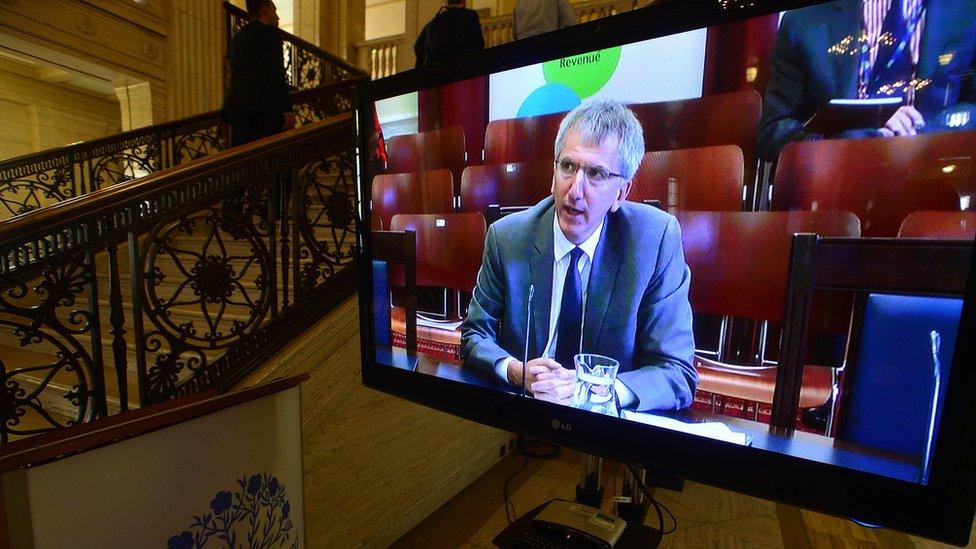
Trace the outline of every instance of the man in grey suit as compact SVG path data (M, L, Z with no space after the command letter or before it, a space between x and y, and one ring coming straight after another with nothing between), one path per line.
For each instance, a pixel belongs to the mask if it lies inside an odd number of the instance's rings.
M552 196L525 211L504 218L489 227L482 264L466 320L462 328L462 356L466 367L482 368L516 387L524 387L537 398L568 404L575 388L573 356L581 351L609 356L621 362L615 390L621 408L643 410L684 408L690 405L697 381L693 360L692 314L688 298L690 272L684 260L677 219L651 206L625 201L644 151L641 127L633 113L619 102L591 101L576 108L563 119L556 138ZM525 365L521 362L526 345L526 325L531 320ZM527 317L532 288L531 319Z

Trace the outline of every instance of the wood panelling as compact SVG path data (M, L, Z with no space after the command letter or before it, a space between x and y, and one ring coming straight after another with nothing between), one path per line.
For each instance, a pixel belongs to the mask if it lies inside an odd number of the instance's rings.
M303 385L303 419L306 537L308 547L386 546L396 540L498 461L500 446L508 442L509 434L419 406L364 387L360 375L358 303L352 298L284 349L248 384L307 371L312 379Z

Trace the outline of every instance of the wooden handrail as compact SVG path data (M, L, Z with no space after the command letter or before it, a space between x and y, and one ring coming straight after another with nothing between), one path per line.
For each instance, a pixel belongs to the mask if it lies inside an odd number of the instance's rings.
M220 117L220 110L214 110L199 114L145 127L135 129L107 136L79 142L55 149L50 149L19 156L0 161L0 170L10 168L20 164L34 162L41 158L55 154L69 156L76 152L141 137L146 134L159 133L165 133L169 130L177 129L198 122ZM296 103L317 95L329 95L334 94L356 85L369 81L368 76L362 75L352 79L328 85L310 89L294 91L290 93L291 100Z
M99 190L33 211L29 214L0 221L0 247L6 247L33 234L46 231L53 222L66 223L119 210L127 203L138 202L144 194L177 189L187 179L226 169L233 164L246 161L257 151L267 152L289 147L311 134L329 129L336 131L348 131L352 124L352 114L345 113L322 121L301 127L179 165L170 169Z
M236 392L218 394L214 389L153 406L43 434L9 443L0 449L0 473L82 452L161 429L222 410L292 388L309 379L309 373L304 373L293 377L274 380Z

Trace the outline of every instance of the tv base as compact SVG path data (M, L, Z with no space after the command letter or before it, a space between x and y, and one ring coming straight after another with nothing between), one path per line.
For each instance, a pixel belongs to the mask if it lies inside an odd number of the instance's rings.
M660 533L640 523L628 523L621 536L613 547L615 549L641 548L645 549L657 547L661 541ZM519 541L525 531L532 529L532 521L550 502L546 502L519 517L511 524L493 538L492 543L496 546L502 548L515 548L522 547Z

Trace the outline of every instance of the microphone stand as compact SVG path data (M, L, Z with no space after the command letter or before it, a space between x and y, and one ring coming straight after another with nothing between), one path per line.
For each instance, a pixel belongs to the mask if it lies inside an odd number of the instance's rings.
M527 308L524 351L523 356L521 378L521 396L525 398L526 394L525 380L526 364L528 361L528 349L531 323L532 319L532 302L534 295L534 285L530 285L527 302Z

